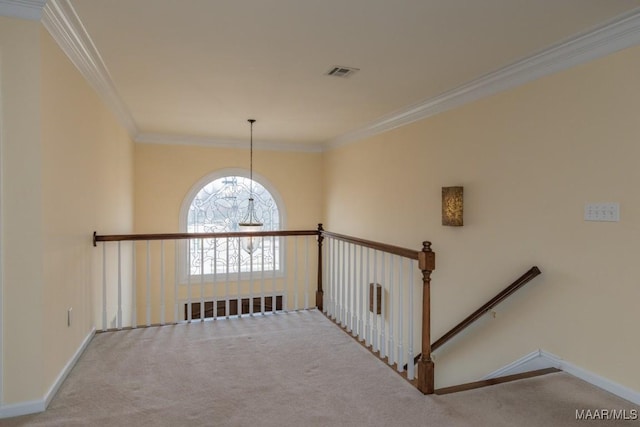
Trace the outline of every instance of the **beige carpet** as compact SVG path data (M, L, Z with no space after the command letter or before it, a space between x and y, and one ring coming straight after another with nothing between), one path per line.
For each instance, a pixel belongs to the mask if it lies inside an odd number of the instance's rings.
M515 426L628 425L639 423L626 421L576 421L576 409L640 409L634 405L562 373L444 396L424 396L317 311L302 312L143 329L102 334L96 336L44 413L0 421L2 426L290 426Z

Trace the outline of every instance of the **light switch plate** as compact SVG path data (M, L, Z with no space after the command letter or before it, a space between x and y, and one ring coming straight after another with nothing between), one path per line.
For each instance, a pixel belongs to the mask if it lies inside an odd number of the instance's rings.
M620 218L620 210L619 203L586 203L584 210L584 221L589 221L619 222Z

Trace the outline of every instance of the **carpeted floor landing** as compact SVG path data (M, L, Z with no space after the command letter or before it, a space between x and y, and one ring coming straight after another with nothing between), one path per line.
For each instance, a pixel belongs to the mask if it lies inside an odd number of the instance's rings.
M564 373L559 373L445 396L424 396L317 311L299 312L97 334L45 412L40 414L0 420L2 426L249 426L539 426L601 425L597 421L576 420L576 409L625 409L629 415L640 408ZM635 424L628 421L599 421L608 426Z

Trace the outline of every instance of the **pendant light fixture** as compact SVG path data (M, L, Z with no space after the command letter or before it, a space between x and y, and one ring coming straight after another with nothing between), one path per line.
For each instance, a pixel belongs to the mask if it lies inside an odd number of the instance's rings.
M248 119L250 126L250 193L248 203L247 212L244 218L238 224L240 232L254 232L262 230L263 223L257 219L255 211L253 195L253 125L256 120L254 119ZM258 238L254 237L244 237L241 242L242 248L248 253L252 253L258 248Z

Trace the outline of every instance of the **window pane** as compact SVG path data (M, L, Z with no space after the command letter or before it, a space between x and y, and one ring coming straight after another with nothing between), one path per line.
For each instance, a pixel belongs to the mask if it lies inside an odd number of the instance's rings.
M239 231L238 224L246 214L250 195L252 190L256 215L263 223L263 231L278 230L280 226L278 208L272 196L261 184L244 177L229 176L214 180L206 185L197 193L190 206L187 218L187 231L198 233L226 232ZM251 255L239 248L240 239L231 239L202 239L190 241L189 255L190 275L207 274L229 274L241 272L260 271L263 267L262 262L264 258L264 270L280 269L280 238L255 239L259 246ZM253 260L253 268L251 268L251 260Z

